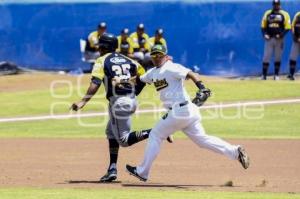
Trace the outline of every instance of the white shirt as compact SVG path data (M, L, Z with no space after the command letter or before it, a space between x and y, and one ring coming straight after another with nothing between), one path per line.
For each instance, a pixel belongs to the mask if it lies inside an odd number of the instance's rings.
M186 78L187 74L191 70L179 64L174 63L170 60L166 62L160 67L155 67L149 70L143 75L139 78L144 82L149 84L153 83L160 95L160 100L162 101L165 108L170 108L186 101L190 101L190 99L185 88L184 87L183 82Z

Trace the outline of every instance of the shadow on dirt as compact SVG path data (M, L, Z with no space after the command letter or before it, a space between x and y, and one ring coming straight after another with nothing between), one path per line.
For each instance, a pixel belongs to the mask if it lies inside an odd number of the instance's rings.
M122 182L120 181L115 181L107 183L103 183L98 181L94 181L82 180L69 180L71 181L66 181L66 184L118 184Z
M219 187L238 187L240 186L235 186L217 185L187 185L169 184L161 184L157 183L153 184L149 183L145 184L139 184L123 183L122 186L125 187L134 187L151 188L167 188L184 189L201 188Z

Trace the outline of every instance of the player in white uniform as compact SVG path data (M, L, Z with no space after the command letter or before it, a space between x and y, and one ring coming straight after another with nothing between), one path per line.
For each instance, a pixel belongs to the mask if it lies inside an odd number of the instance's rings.
M250 163L249 158L244 149L244 148L238 145L232 145L221 139L216 137L207 135L201 123L200 124L201 118L197 106L192 103L184 87L183 82L186 79L192 79L200 90L197 94L206 96L206 98L210 96L210 90L204 87L197 74L179 64L173 63L169 58L163 45L155 45L151 50L151 57L154 64L156 66L140 77L136 77L141 81L149 84L153 83L160 95L160 98L165 108L169 110L167 114L157 123L151 131L145 151L143 163L136 167L126 165L127 172L145 182L148 179L151 166L160 151L162 141L175 132L181 130L195 143L200 147L206 148L218 153L225 155L231 159L238 160L246 170Z

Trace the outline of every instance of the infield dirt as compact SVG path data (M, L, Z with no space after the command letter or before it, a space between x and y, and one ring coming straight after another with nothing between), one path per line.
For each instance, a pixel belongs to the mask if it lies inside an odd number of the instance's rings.
M165 142L157 159L154 163L149 181L144 183L126 173L125 168L126 163L135 165L142 161L146 141L129 148L121 148L118 165L118 179L117 183L105 184L98 183L99 178L105 173L109 158L108 154L107 143L105 139L26 139L0 138L0 187L26 187L59 188L99 188L124 189L129 188L134 189L185 190L208 191L285 192L300 193L300 140L228 140L232 143L245 145L251 159L251 164L249 170L244 170L238 162L204 149L200 149L188 139L180 139L171 144Z

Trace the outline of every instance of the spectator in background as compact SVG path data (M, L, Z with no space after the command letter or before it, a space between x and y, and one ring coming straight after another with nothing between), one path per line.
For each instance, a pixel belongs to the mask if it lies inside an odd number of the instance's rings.
M121 34L117 37L118 39L118 45L117 52L118 52L122 54L131 58L133 58L133 45L129 37L129 30L128 28L124 28L121 32Z
M293 41L291 50L290 55L290 70L288 78L291 80L295 80L294 73L295 75L297 59L300 53L300 12L296 13L296 14L293 19L292 26Z
M163 36L164 31L162 30L164 29L160 28L155 31L155 36L154 36L149 39L149 42L151 49L154 45L159 44L165 46L166 50L167 49L167 45L166 41Z
M283 52L284 37L291 27L290 22L290 18L289 14L285 11L281 9L280 0L273 0L273 9L267 10L264 15L262 19L261 26L263 36L265 40L264 53L263 60L262 79L265 80L267 79L267 74L271 58L274 50L275 55L274 60L275 69L274 76L274 80L279 80L279 73L280 69L282 52Z
M131 41L132 41L134 53L133 54L135 59L141 63L144 67L150 60L151 62L150 55L150 47L148 43L149 36L145 32L145 28L143 23L140 23L137 27L136 32L132 33L130 36Z
M101 22L98 26L96 31L91 32L88 36L85 51L85 56L86 60L90 60L92 59L96 60L99 56L100 58L99 45L99 38L106 32L107 28L106 24L105 22Z

